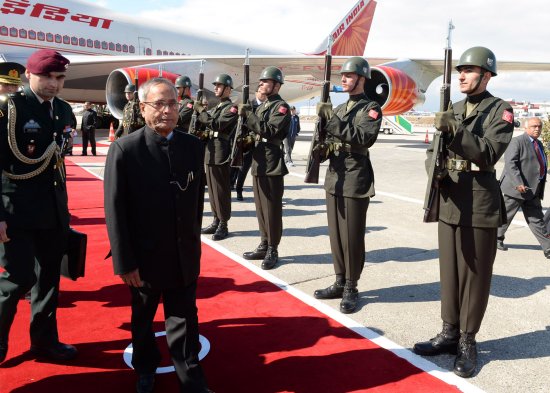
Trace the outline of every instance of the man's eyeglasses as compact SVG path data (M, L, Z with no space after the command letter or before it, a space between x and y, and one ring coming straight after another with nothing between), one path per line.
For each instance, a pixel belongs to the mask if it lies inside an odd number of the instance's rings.
M177 101L172 101L168 102L162 101L155 101L153 102L142 102L145 104L150 106L156 110L159 111L163 110L165 108L169 108L167 109L173 110L177 109L179 105Z

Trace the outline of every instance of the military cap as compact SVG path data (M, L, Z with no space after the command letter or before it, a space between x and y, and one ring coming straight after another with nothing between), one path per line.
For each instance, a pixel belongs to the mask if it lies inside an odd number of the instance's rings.
M0 83L15 85L21 85L22 83L21 78L21 74L23 74L25 70L25 67L17 63L13 62L6 62L4 63L0 63Z
M43 49L35 52L30 56L27 62L27 69L30 73L37 74L44 74L52 72L65 72L70 61L55 50L47 49Z

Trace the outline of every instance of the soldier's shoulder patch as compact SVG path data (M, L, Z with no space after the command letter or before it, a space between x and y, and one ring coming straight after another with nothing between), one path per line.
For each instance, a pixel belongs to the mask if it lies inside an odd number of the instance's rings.
M236 106L232 106L230 109L230 112L234 114L236 114L238 112L238 108Z
M278 112L284 115L288 112L288 108L284 105L281 105L278 110Z
M370 109L368 113L368 116L375 120L379 117L379 112L373 109Z
M504 110L503 112L502 119L507 122L509 123L513 123L514 118L513 113L508 110Z
M187 108L192 109L193 109L193 104L192 102L188 102L186 105Z

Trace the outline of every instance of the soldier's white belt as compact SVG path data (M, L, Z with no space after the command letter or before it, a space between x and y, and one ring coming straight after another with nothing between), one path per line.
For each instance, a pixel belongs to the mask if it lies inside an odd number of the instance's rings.
M221 133L217 131L210 131L209 133L209 137L212 138L218 138L226 140L230 139L229 138L229 136L225 134Z
M453 171L470 172L476 172L485 171L490 172L494 171L493 167L485 168L487 169L482 169L476 164L468 160L458 159L451 158L453 159L447 159L446 164L446 169Z

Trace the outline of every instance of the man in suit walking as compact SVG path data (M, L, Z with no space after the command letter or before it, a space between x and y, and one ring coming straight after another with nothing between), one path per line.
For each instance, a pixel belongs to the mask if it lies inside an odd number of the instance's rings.
M504 243L505 234L512 220L520 207L531 230L539 242L546 258L550 258L550 239L546 234L541 203L543 198L547 171L547 163L543 145L538 139L542 130L542 121L538 118L529 118L525 133L513 139L505 153L505 167L500 179L501 188L505 203L507 218L507 223L499 226L497 236L497 249L504 251L508 249Z
M133 349L132 364L138 375L137 393L153 392L155 371L162 359L151 327L161 296L163 300L168 347L180 384L181 391L188 393L204 393L209 391L198 359L199 343L196 291L201 252L200 233L204 200L204 181L203 177L204 147L199 139L176 128L178 117L177 90L170 81L162 78L153 78L139 88L140 108L147 125L124 138L117 139L109 148L105 169L105 213L115 272L130 289L132 302L131 332Z

